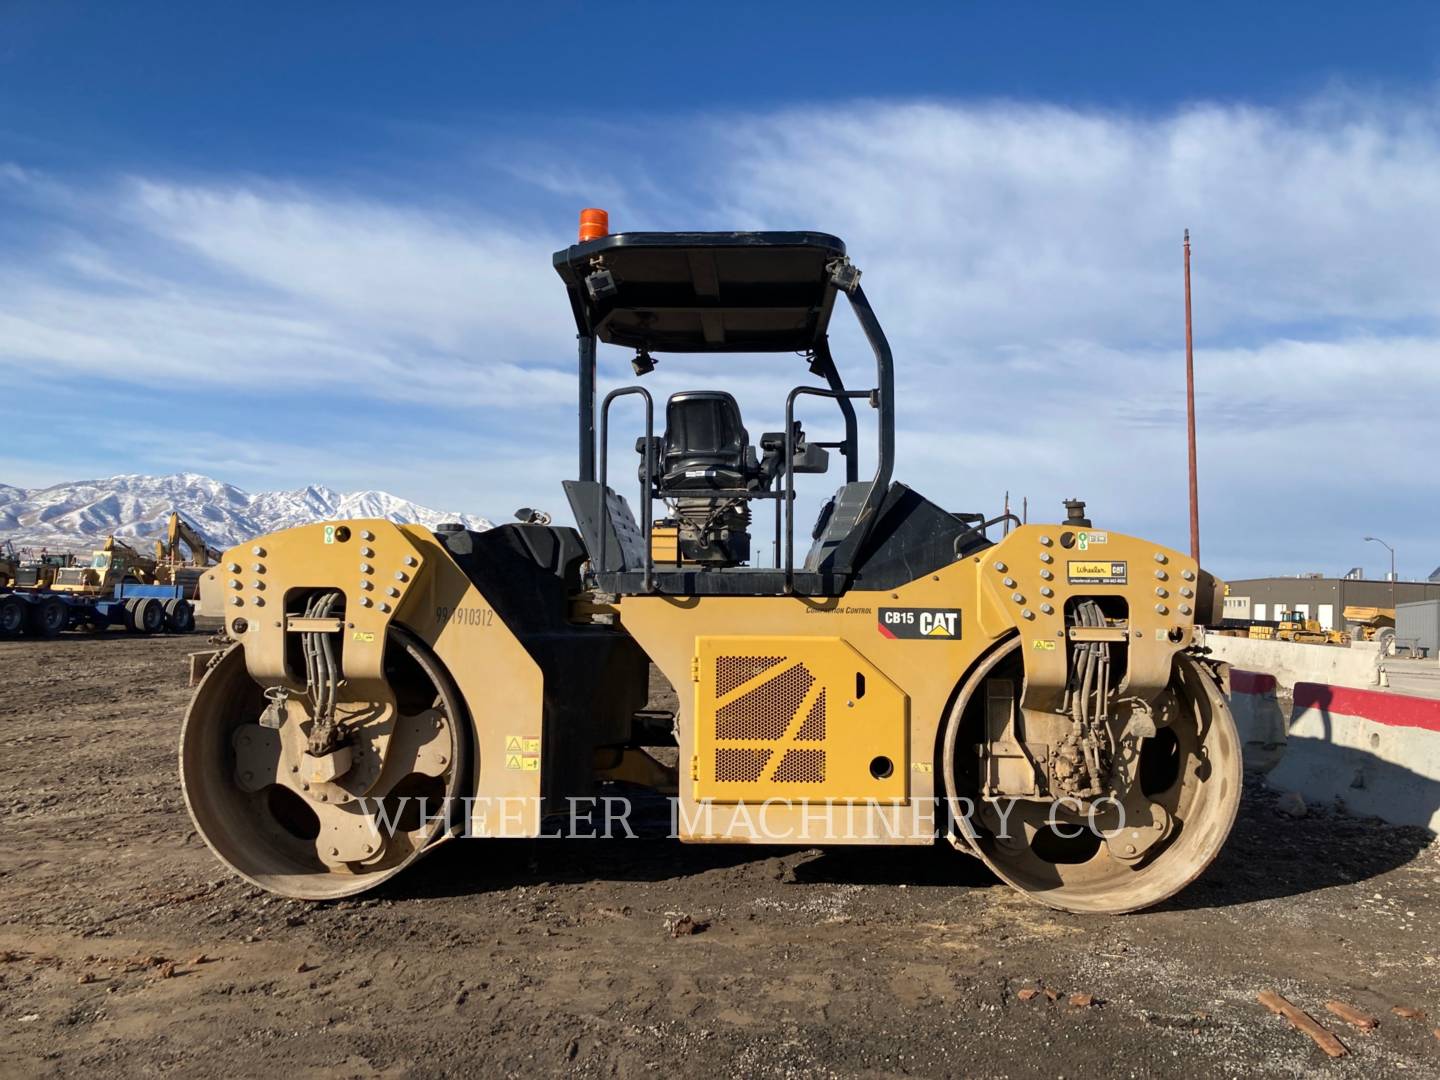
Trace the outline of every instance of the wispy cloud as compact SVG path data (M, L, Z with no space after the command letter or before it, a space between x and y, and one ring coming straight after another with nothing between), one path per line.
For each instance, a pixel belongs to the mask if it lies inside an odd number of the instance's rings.
M994 508L1006 488L1048 515L1072 492L1090 496L1101 521L1184 544L1184 475L1180 229L1194 230L1203 504L1209 558L1224 572L1342 568L1362 559L1351 535L1385 528L1421 571L1437 561L1434 470L1407 473L1408 504L1386 495L1388 463L1428 459L1440 391L1440 264L1440 115L1433 100L1374 100L1336 92L1290 110L1204 104L1151 118L1014 102L869 103L675 122L642 161L615 140L527 142L456 152L458 161L510 162L505 193L407 202L267 178L139 176L60 182L17 163L0 167L0 204L24 208L31 225L0 228L0 370L99 380L167 396L220 445L208 452L222 476L227 452L249 484L347 483L353 472L385 469L400 493L503 518L511 503L552 495L572 456L573 327L547 255L569 238L569 218L542 232L537 207L609 199L617 227L807 227L843 235L890 333L900 367L901 477L954 509ZM652 380L657 393L694 385L737 385L752 433L779 428L784 391L804 370L783 357L732 365L667 357ZM114 430L92 473L120 471L165 455ZM837 319L836 342L855 382L868 377L861 337ZM389 442L382 462L336 448L349 431ZM105 401L70 396L71 407L105 420ZM629 378L623 356L603 368L607 386ZM197 467L178 442L171 468ZM34 475L54 476L50 459L36 453ZM40 419L11 416L21 436Z

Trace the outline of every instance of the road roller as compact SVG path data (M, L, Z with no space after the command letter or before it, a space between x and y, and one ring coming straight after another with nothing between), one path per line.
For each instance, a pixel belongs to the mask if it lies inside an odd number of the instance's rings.
M578 469L563 485L573 525L532 510L487 531L364 520L319 521L233 546L203 580L202 611L224 619L223 648L197 658L180 744L181 785L197 830L221 862L252 883L285 897L347 897L379 886L441 843L498 839L567 835L600 825L623 844L630 796L668 800L673 838L704 843L949 846L1036 901L1079 913L1127 913L1181 891L1215 858L1232 826L1242 790L1241 744L1196 630L1218 615L1224 585L1182 552L1109 528L1076 498L1050 524L948 509L893 477L897 408L892 351L841 239L819 232L610 232L603 213L585 211L578 243L553 255L578 336ZM796 383L772 408L779 425L753 441L736 398L722 387L675 392L657 406L643 376L699 356L699 377L723 371L753 353ZM830 348L836 306L854 313L864 386L848 387ZM625 350L637 378L599 398L596 374L599 347ZM674 687L674 710L652 708L651 672ZM797 492L810 485L819 520L796 524Z

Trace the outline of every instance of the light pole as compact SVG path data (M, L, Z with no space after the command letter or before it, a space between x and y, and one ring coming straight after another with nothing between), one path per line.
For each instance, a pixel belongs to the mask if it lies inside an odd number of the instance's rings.
M1195 405L1194 386L1193 341L1191 302L1191 248L1188 227L1184 234L1184 246L1183 250L1185 319L1187 415L1189 500L1190 522L1191 557L1198 564L1200 560L1199 539L1198 494Z
M1390 570L1390 585L1391 609L1395 609L1395 553L1394 548L1384 541L1376 537L1368 536L1363 539L1368 542L1377 542L1386 547L1390 554L1391 569Z

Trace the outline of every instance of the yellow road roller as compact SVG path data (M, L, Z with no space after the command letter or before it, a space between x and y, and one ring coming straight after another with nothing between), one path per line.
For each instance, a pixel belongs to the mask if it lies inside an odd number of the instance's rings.
M700 843L950 845L1035 900L1074 912L1125 913L1172 897L1212 862L1231 829L1241 793L1241 748L1231 716L1195 632L1220 612L1222 585L1182 552L1095 525L1078 499L1052 524L947 510L894 478L896 407L892 353L841 240L817 232L607 232L601 215L586 212L580 242L553 255L578 332L578 471L564 483L574 527L535 512L486 531L363 520L316 522L236 545L205 575L202 610L223 618L230 644L201 663L179 745L182 788L197 829L220 860L249 881L283 896L328 899L373 889L443 841L553 836L602 822L623 844L627 793L669 798L674 837ZM721 388L673 393L658 410L642 380L657 364L700 354L702 375L724 369L729 354L769 354L772 371L794 370L797 385L773 405L783 424L753 442L735 397ZM874 355L873 383L849 389L831 353L830 318L843 298ZM638 380L596 400L596 356L601 344L627 351ZM797 544L797 482L839 485ZM652 668L675 688L674 715L646 708ZM831 439L809 438L798 413L821 416ZM615 418L623 411L634 424L615 440Z

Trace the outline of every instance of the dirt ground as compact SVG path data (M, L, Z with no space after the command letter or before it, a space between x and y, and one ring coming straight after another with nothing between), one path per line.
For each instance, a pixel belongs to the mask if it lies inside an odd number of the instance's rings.
M224 872L192 830L176 782L175 739L186 696L183 657L205 639L135 639L119 635L0 643L0 1075L357 1076L515 1075L838 1076L1440 1076L1440 852L1422 834L1313 811L1299 822L1278 815L1269 793L1250 791L1229 848L1198 884L1160 910L1118 918L1073 917L1027 903L969 860L944 850L790 850L680 845L667 840L451 842L371 898L321 904L275 900ZM1335 1030L1351 1054L1333 1061L1254 998L1273 987ZM1380 1016L1379 1030L1363 1035L1323 1010L1336 997ZM677 912L709 924L703 933L672 938L664 925ZM1425 1020L1394 1016L1395 1004L1426 1010ZM1075 993L1094 995L1089 1008L1068 1003Z

